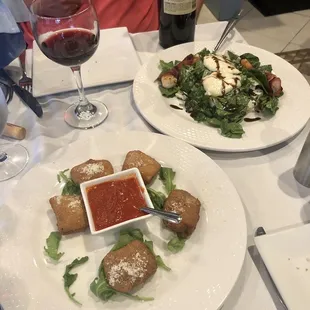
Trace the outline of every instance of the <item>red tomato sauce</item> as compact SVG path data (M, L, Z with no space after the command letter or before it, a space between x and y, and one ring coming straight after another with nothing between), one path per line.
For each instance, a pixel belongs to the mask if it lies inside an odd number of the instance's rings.
M140 208L145 207L146 203L142 193L142 189L139 184L137 179L134 175L126 178L117 180L109 181L87 188L87 193L89 204L93 217L95 229L97 231L125 221L146 215L144 212L140 211Z

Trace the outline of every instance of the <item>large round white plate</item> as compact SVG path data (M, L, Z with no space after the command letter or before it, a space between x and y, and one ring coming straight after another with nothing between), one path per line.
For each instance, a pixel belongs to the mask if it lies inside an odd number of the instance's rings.
M207 42L195 42L177 46L161 51L140 69L134 81L133 92L136 105L143 117L154 127L161 132L180 139L201 148L219 151L233 152L257 150L275 145L288 139L300 131L306 123L310 114L310 88L308 83L299 71L287 62L274 54L253 46L233 42L226 45L224 51L228 49L240 55L247 52L257 55L260 59L262 64L272 64L274 72L281 78L284 91L284 96L280 98L280 108L275 116L268 120L249 123L243 122L245 133L242 139L230 139L220 135L218 129L195 122L185 111L175 110L169 106L177 101L177 98L168 99L162 96L155 81L160 72L158 66L161 59L165 61L181 60L190 53L194 54L205 47L212 50L217 42L209 41Z
M85 140L78 141L54 153L49 159L35 167L19 182L12 196L0 210L0 245L1 249L0 262L0 299L5 309L32 309L45 310L64 309L68 310L77 308L67 297L63 288L62 276L66 265L77 257L89 255L89 261L84 265L76 269L79 277L70 290L76 293L76 298L83 303L82 309L93 309L178 310L182 309L215 310L219 308L233 287L242 267L246 249L246 222L243 207L235 188L221 169L208 157L198 150L182 141L156 134L133 132L118 134L104 134L93 131L94 135ZM186 189L202 201L201 217L196 230L187 242L183 251L175 255L169 254L165 247L165 242L171 237L171 233L162 227L158 218L152 218L141 226L146 237L154 241L155 250L173 270L169 272L159 269L153 278L138 291L138 295L155 297L153 302L138 302L118 297L104 305L100 301L96 302L89 290L89 285L97 273L98 266L114 241L114 236L105 234L93 236L89 232L63 237L60 250L66 253L57 265L49 263L43 252L43 247L50 232L56 229L54 215L47 200L61 191L56 179L57 172L73 166L90 158L108 158L116 169L120 169L126 153L135 149L142 150L176 171L176 183L178 188ZM159 190L161 185L159 180L154 186Z

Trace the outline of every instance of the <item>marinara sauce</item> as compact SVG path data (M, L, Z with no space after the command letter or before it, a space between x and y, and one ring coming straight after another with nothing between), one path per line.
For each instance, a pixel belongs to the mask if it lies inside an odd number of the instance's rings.
M137 179L134 175L127 178L109 181L89 187L87 190L88 201L93 217L95 229L97 231L111 226L125 221L146 215L144 212L140 211L140 208L145 207L146 203L142 193L142 189L139 184Z

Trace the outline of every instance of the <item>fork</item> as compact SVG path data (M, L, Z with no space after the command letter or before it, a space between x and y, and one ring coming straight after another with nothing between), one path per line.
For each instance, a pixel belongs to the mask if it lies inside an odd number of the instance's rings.
M29 78L26 73L25 66L25 50L19 57L20 66L22 70L22 76L20 80L19 81L19 86L25 89L31 93L32 93L32 78Z

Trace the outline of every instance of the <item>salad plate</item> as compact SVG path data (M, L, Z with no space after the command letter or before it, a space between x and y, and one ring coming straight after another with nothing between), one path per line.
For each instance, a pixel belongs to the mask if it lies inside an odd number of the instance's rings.
M94 131L92 136L75 142L57 151L26 174L13 191L11 196L0 208L0 300L4 309L112 309L135 309L139 310L152 309L176 309L218 310L231 291L240 273L245 258L247 235L245 213L238 193L224 172L206 155L192 146L177 139L154 133L128 132L119 134L111 133L104 134ZM89 231L63 236L60 243L59 252L63 253L57 264L51 261L44 253L47 238L51 232L57 230L54 214L49 204L50 198L61 193L62 187L56 178L59 172L91 158L95 159L104 158L110 161L115 172L120 171L127 152L139 149L156 159L162 166L171 167L175 172L175 182L178 189L186 189L201 201L200 218L196 230L186 242L184 249L175 255L168 251L166 242L171 233L165 229L158 218L152 217L142 222L141 229L147 239L153 241L155 254L159 254L172 271L160 270L138 290L138 295L154 297L153 301L139 301L119 296L104 302L95 297L90 289L90 285L96 276L102 259L111 249L115 241L113 234L91 235ZM68 298L64 288L63 276L66 266L76 258L88 256L88 261L74 270L78 277L70 289L82 306L78 306ZM150 186L158 191L163 191L161 180L157 180Z
M216 151L233 152L251 151L266 148L280 143L296 135L305 125L309 117L310 107L307 102L310 92L309 84L300 72L290 64L276 55L256 47L244 44L232 42L227 43L223 49L218 52L218 56L228 59L226 68L215 71L218 64L211 53L209 56L204 52L200 53L199 65L203 68L199 74L197 64L189 63L181 69L176 66L187 56L192 54L195 63L197 54L207 48L209 54L217 43L214 41L188 43L161 51L155 55L140 69L134 81L133 92L136 105L141 115L155 128L161 132L187 142L197 147ZM240 65L241 55L250 55L249 61L255 60L253 70L248 71ZM161 78L166 69L165 65L173 63L174 67L169 72L178 77L173 82L174 76L169 76L165 81ZM228 50L236 55L239 60L231 61L228 56ZM215 82L224 84L224 90L219 88ZM178 93L173 94L174 86L179 89ZM226 78L226 71L227 67L231 71ZM215 74L219 75L219 80L213 79ZM244 88L248 88L245 96ZM193 67L192 74L188 74ZM271 93L276 86L277 90ZM254 97L250 92L256 93ZM162 86L169 87L165 90ZM201 97L197 90L201 91Z

